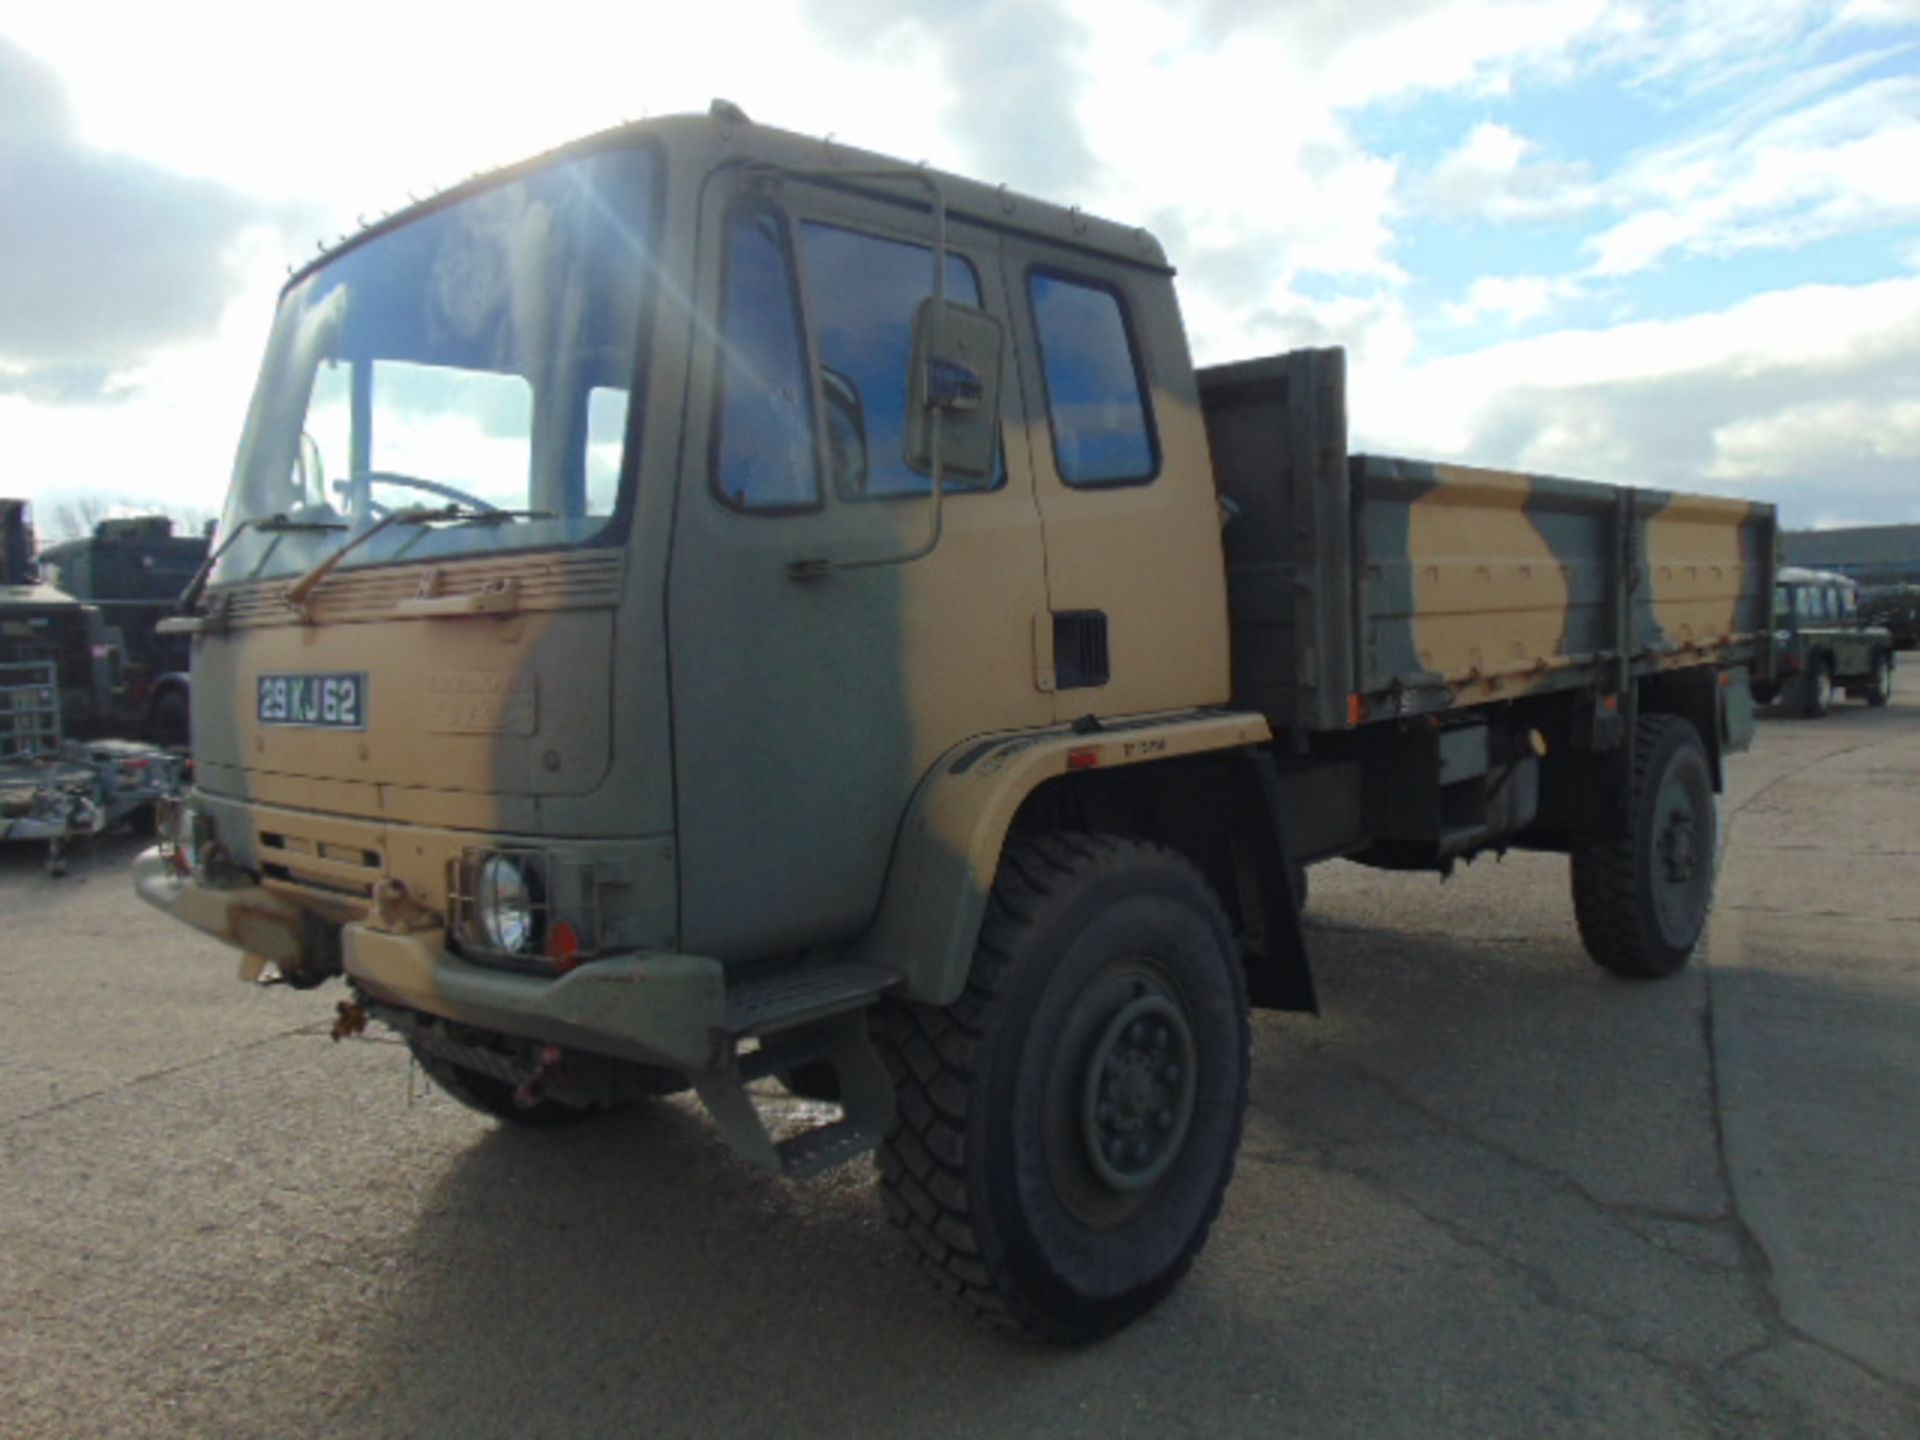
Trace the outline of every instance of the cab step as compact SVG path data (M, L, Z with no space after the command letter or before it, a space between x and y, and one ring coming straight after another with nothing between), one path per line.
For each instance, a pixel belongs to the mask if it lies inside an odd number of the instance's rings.
M898 977L869 967L838 965L809 972L791 972L757 986L740 984L729 992L729 1025L735 1040L757 1039L757 1047L737 1054L729 1068L692 1076L700 1100L731 1145L751 1162L796 1178L818 1173L876 1148L894 1119L894 1082L868 1034L868 1011L873 1000ZM838 1117L775 1141L747 1087L752 1081L823 1061L838 1079Z
M847 961L789 967L730 983L727 996L727 1029L734 1037L761 1036L797 1027L849 1010L862 1009L900 978L893 972Z

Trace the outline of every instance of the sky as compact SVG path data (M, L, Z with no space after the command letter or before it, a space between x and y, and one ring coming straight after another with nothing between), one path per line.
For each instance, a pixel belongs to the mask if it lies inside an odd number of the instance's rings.
M0 2L0 493L34 499L42 527L75 496L210 515L223 493L279 284L322 242L456 180L623 120L704 109L722 95L761 121L953 170L1154 230L1173 258L1197 361L1210 364L1314 344L1347 346L1354 448L1774 501L1791 527L1920 521L1920 0L1185 0L741 0L706 6L552 0L494 21L485 7L337 0L326 6Z

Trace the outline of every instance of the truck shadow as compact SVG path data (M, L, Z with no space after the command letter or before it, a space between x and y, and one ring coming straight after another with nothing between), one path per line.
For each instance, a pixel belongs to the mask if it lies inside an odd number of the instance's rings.
M1344 1378L1320 1359L1323 1332L1391 1334L1412 1316L1455 1307L1459 1260L1372 1225L1336 1155L1343 1144L1409 1134L1490 1131L1489 1166L1531 1149L1549 1167L1602 1147L1663 1202L1712 1205L1712 1131L1700 1044L1698 983L1628 988L1589 973L1568 946L1460 942L1346 926L1336 916L1319 933L1328 1019L1260 1016L1246 1146L1227 1209L1194 1273L1165 1306L1113 1341L1083 1352L1056 1351L998 1335L950 1311L912 1271L882 1216L869 1164L796 1185L753 1171L724 1151L695 1105L677 1099L565 1133L481 1132L421 1199L417 1228L395 1253L397 1309L365 1335L370 1372L391 1376L332 1416L341 1432L365 1435L595 1434L633 1428L696 1434L1023 1433L1044 1413L1051 1433L1116 1432L1149 1412L1178 1431L1224 1392L1285 1396L1304 1387L1368 1384L1361 1359ZM1673 1122L1686 1138L1657 1148L1632 1143L1638 1125ZM1301 1224L1316 1231L1312 1254L1297 1260L1286 1238ZM1594 1083L1607 1066L1639 1076L1632 1088ZM1670 1091L1650 1123L1645 1083ZM1495 1314L1484 1323L1505 1334L1515 1318Z

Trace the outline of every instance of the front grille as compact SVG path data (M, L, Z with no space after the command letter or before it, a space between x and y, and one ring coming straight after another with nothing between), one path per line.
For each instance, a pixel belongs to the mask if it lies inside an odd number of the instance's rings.
M257 837L257 861L263 878L324 896L370 902L374 887L382 877L381 855L375 850L283 832L261 831Z

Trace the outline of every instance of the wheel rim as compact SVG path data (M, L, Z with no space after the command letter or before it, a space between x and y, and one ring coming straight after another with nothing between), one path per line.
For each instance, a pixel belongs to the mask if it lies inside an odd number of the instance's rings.
M1065 1019L1049 1067L1045 1149L1050 1186L1061 1205L1081 1223L1101 1229L1123 1224L1144 1206L1178 1158L1192 1130L1201 1068L1190 1016L1180 986L1154 958L1141 956L1114 961L1084 985Z
M1696 767L1675 765L1664 776L1655 800L1651 875L1655 914L1664 939L1674 946L1689 946L1697 939L1711 886L1715 838L1712 811Z
M1191 1121L1196 1089L1193 1038L1186 1018L1169 997L1149 991L1128 1003L1110 1020L1089 1057L1083 1082L1082 1125L1087 1158L1095 1174L1118 1193L1147 1189L1169 1168L1183 1143Z

